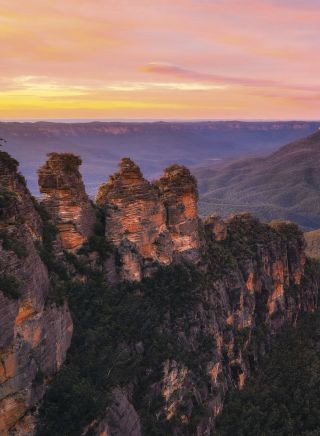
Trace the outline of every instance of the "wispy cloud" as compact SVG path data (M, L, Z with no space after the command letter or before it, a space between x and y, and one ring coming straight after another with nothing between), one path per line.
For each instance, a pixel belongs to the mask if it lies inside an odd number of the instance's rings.
M31 110L39 117L88 116L134 118L140 117L207 118L299 117L303 101L303 116L318 117L318 110L315 103L320 92L320 59L318 55L320 40L320 15L319 0L162 0L157 2L148 0L27 0L0 0L0 42L1 62L0 85L0 114L5 117L14 115L18 118L28 117ZM271 93L279 98L270 98Z
M152 62L145 65L140 68L142 72L162 75L184 79L196 80L206 82L208 82L225 85L236 85L248 87L259 87L264 88L269 87L287 89L308 91L312 92L316 91L320 91L320 85L310 86L312 85L294 84L289 84L284 82L272 80L246 77L236 77L204 73L191 70L180 67L179 66L166 63L156 62Z
M239 77L224 76L220 75L204 73L186 69L175 65L165 63L157 62L152 62L142 66L141 71L148 73L153 73L176 77L181 78L204 81L209 82L214 82L220 84L228 85L229 84L247 86L258 86L262 87L269 86L275 86L279 84L273 80L263 79L259 79Z

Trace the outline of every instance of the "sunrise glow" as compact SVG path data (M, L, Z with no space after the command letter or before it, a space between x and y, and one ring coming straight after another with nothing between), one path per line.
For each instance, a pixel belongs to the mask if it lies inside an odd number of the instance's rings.
M1 0L0 5L0 40L1 62L0 87L0 119L53 119L57 118L118 119L319 119L320 87L320 62L319 58L320 30L320 9L317 0L270 0L266 1L250 0L136 0L31 0L24 2L16 0Z

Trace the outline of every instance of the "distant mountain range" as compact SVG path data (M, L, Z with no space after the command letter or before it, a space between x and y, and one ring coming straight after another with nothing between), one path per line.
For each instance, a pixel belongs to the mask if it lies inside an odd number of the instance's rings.
M320 228L320 130L315 131L317 132L305 138L288 144L268 156L264 157L242 159L235 162L223 165L218 168L211 166L204 168L198 168L194 173L198 179L201 198L200 203L200 210L204 215L212 212L224 215L234 212L249 211L261 219L265 220L278 219L286 219L294 221L306 229L313 229Z
M120 158L129 156L139 164L144 174L150 178L159 176L163 168L175 162L191 167L207 165L217 166L234 159L270 153L286 142L303 137L314 131L319 126L319 122L254 122L220 121L212 122L205 121L201 122L112 122L67 123L39 122L32 123L16 122L0 122L0 136L8 141L4 148L21 163L21 170L26 177L29 187L34 194L38 194L36 171L44 162L47 153L53 151L59 152L70 151L80 154L83 160L82 170L88 194L94 195L98 186L116 169ZM204 179L200 177L202 185ZM206 205L211 209L210 203ZM203 189L204 195L207 189Z

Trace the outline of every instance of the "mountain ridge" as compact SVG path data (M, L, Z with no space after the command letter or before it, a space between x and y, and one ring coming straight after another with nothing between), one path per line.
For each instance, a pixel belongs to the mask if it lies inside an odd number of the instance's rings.
M54 150L58 152L72 152L81 155L84 163L82 171L88 193L92 195L105 178L116 170L118 161L124 156L131 156L140 166L147 178L159 177L163 168L174 162L191 167L213 160L216 164L242 156L265 154L275 149L285 142L305 136L316 129L320 123L299 121L285 122L208 121L198 122L171 122L101 122L79 123L44 122L33 123L17 122L0 122L0 136L8 140L4 149L14 156L21 163L21 167L32 193L38 196L38 185L35 175L37 169L45 159L46 154Z
M210 167L198 169L194 171L199 183L200 191L200 209L204 214L214 210L224 216L233 211L238 212L246 210L252 212L260 218L265 220L278 219L288 219L296 222L305 228L314 229L320 227L320 210L318 198L320 191L320 182L317 169L320 162L320 131L316 132L306 138L287 144L268 156L241 160L216 168Z

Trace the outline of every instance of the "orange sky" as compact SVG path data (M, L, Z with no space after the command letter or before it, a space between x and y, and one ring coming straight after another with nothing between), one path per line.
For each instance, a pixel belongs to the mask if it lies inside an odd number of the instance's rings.
M56 118L135 119L319 119L320 87L320 0L314 0L91 0L0 0L0 45L1 61L0 84L0 119L47 119Z

